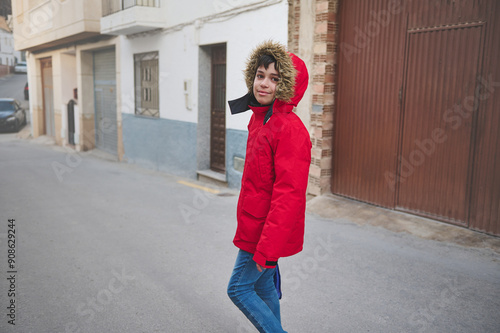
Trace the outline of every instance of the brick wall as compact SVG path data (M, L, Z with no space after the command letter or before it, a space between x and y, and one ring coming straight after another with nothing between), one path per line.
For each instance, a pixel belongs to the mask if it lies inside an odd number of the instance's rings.
M315 5L315 22L313 38L313 64L309 66L310 78L310 89L312 89L312 108L310 112L310 126L311 140L313 145L312 152L312 160L310 169L308 194L319 195L330 191L332 168L332 144L335 104L337 65L337 51L338 23L337 16L339 0L289 0L289 51L296 52L300 57L299 46L301 41L299 37L301 9L301 2L313 1Z

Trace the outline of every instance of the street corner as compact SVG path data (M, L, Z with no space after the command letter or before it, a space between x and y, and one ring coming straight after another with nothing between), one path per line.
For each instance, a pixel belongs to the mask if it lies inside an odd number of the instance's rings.
M330 194L326 194L317 197L309 201L307 205L307 212L321 217L327 219L341 219L359 225L369 225L383 228L396 233L406 233L420 238L434 241L451 243L465 247L481 249L488 249L500 256L500 238L454 225L448 224L418 216L391 210L367 204Z

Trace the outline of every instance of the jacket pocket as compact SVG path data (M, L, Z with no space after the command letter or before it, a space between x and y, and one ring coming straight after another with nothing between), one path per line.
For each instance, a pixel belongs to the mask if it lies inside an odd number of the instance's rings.
M258 197L246 196L243 202L242 209L247 213L253 216L253 217L261 219L266 217L269 211L270 205L270 200L262 199Z
M258 158L259 170L261 179L264 184L273 182L275 177L274 176L274 170L273 159L271 154L267 153L265 149L261 147L259 147L258 152Z

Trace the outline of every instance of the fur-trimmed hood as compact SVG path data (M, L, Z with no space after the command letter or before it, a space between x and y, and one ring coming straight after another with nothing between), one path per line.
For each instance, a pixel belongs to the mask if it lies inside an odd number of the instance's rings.
M308 86L308 72L304 62L298 57L292 53L287 52L285 48L282 44L272 41L267 41L258 45L252 52L248 58L244 72L245 80L248 90L247 94L240 98L229 101L230 108L232 114L236 114L247 111L250 105L256 99L253 96L253 83L257 69L257 65L261 56L267 54L273 56L276 60L275 66L280 75L280 82L278 82L276 89L276 98L273 107L275 112L291 112L293 108L297 105L302 98Z
M276 59L275 67L280 76L280 80L276 86L276 99L281 100L288 103L294 95L294 91L296 71L291 58L282 44L271 41L267 41L254 48L247 61L245 71L244 69L245 82L250 93L253 91L253 85L259 60L264 55L269 55Z

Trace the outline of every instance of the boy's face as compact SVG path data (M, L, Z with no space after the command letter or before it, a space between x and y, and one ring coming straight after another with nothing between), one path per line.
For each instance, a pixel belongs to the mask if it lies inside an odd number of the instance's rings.
M280 79L279 75L275 68L275 63L270 63L267 69L263 66L260 66L257 70L253 85L253 93L259 103L263 105L269 105L274 101L276 93L276 86Z

